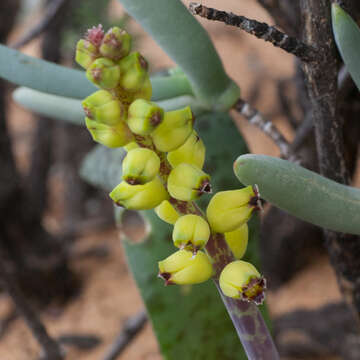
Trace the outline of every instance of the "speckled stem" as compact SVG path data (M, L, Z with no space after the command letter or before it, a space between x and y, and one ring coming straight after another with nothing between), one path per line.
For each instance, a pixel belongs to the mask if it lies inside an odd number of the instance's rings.
M279 355L273 341L268 329L258 308L254 303L239 300L224 296L219 286L218 279L223 268L234 259L232 254L228 247L222 234L212 234L206 246L206 251L213 261L213 265L215 274L213 279L238 335L249 360L275 360L279 359Z

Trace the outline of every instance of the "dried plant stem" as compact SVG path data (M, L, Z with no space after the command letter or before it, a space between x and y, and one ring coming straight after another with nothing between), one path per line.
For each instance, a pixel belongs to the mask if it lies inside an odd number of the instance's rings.
M54 339L50 337L45 327L36 313L31 307L17 285L17 281L14 276L13 271L13 264L9 259L4 249L0 246L0 285L4 288L11 298L16 306L16 310L22 315L26 323L32 332L33 335L41 346L43 354L42 358L45 360L61 360L64 358L59 345Z
M37 24L25 34L23 38L19 39L17 42L12 45L13 48L18 49L24 46L31 41L43 33L52 22L55 18L62 7L67 0L54 0L46 7L46 12L43 17L38 24Z
M274 46L278 47L291 54L296 56L304 62L310 62L316 59L317 53L313 47L309 46L295 38L282 32L276 28L265 23L261 22L231 13L204 6L198 3L190 3L189 8L192 13L211 20L220 21L232 26L235 26L265 41L271 42Z
M289 143L280 132L273 124L272 122L268 120L260 113L249 104L243 100L239 99L234 106L234 109L248 120L250 124L254 125L261 129L266 135L270 137L280 150L280 155L284 158L294 162L300 162L296 155L292 152L291 147Z
M132 317L128 319L120 333L116 338L114 342L109 349L104 357L104 360L116 360L120 356L123 351L131 342L135 337L144 327L148 319L146 314L144 311L140 311L139 313Z

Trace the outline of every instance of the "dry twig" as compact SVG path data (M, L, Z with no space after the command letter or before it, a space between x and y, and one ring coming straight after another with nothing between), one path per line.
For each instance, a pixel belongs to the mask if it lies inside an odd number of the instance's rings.
M143 310L134 316L128 319L120 333L117 337L114 342L109 349L104 357L104 360L116 360L122 352L130 343L137 334L142 330L148 319L146 314Z
M25 34L23 38L20 39L15 43L10 47L17 49L22 47L37 37L44 32L54 19L62 7L66 0L54 0L46 7L46 12L44 16L38 24L37 24Z
M280 132L273 124L272 122L268 120L248 103L241 99L239 99L234 106L234 109L248 120L250 124L254 125L261 129L266 135L270 137L279 148L282 157L291 161L300 162L296 155L292 152L291 147L289 143Z
M202 5L198 3L190 3L189 8L192 13L211 20L220 21L232 26L238 27L246 32L266 41L270 42L275 46L280 48L287 52L296 56L304 62L310 62L317 58L317 53L314 47L309 46L295 38L282 32L276 28L265 23L261 22L241 16L211 8Z

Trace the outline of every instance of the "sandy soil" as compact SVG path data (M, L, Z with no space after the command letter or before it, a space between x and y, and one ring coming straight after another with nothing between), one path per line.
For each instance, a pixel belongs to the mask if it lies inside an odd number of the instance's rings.
M51 307L41 316L52 334L57 336L70 333L97 334L103 339L101 345L91 352L82 352L69 350L67 360L90 360L101 359L104 352L117 334L125 320L142 308L142 303L132 279L128 272L118 234L114 228L82 236L77 242L79 248L87 248L95 244L104 243L111 248L110 256L105 259L73 260L72 268L84 279L84 288L80 296L60 312L56 307ZM273 47L237 30L218 23L202 22L211 36L228 72L242 88L243 96L246 100L256 82L261 81L261 92L256 105L264 114L273 114L278 112L275 88L275 80L289 77L293 74L292 57ZM310 267L296 277L286 286L275 292L269 291L268 302L272 314L277 315L300 307L314 308L331 300L336 300L340 298L333 272L326 258L320 258ZM39 348L22 320L18 319L13 324L5 336L0 342L0 360L22 360L35 359ZM27 113L12 105L11 129L17 140L15 150L20 169L26 169L32 121ZM119 359L123 360L161 360L151 326L147 325L145 329L127 349ZM138 47L149 60L154 71L173 64L171 60L144 34L139 26L132 21L129 31L139 35ZM238 116L234 114L236 121L247 140L252 152L271 155L278 155L277 149L269 139ZM254 1L223 0L221 4L221 8L271 23L271 19L267 15ZM274 116L273 120L290 140L293 135L290 128L281 116ZM9 300L3 295L0 299L0 317L8 312L10 306ZM46 220L56 228L58 221L55 213ZM23 50L29 53L36 53L36 42ZM122 11L121 6L115 1L111 13ZM209 0L205 4L215 7L219 5L219 1Z

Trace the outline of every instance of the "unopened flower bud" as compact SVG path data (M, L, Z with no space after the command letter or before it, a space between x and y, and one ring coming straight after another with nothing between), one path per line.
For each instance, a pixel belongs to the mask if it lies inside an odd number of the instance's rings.
M144 184L152 180L156 177L159 172L160 166L160 160L157 154L153 151L149 149L145 148L137 148L128 152L123 161L122 167L123 171L123 179L128 183L132 185Z
M167 152L172 151L182 146L191 134L193 130L193 123L194 119L193 115L189 106L188 107L174 111L166 112L164 116L163 122L151 133L152 138L157 149L163 152Z
M210 176L204 172L200 169L193 165L182 163L172 170L168 178L168 190L171 196L176 199L186 201L190 201L199 198L202 194L207 193L211 193Z
M226 242L233 254L236 259L241 259L244 255L246 251L248 242L248 227L247 223L245 223L237 229L233 231L225 233L225 240Z
M209 202L206 213L211 228L214 232L223 233L234 231L249 220L252 213L255 209L259 209L259 194L256 187L249 186L238 190L225 191L216 193Z
M117 60L123 57L128 55L131 47L131 36L124 30L117 27L112 27L104 36L100 48L100 53L105 57L111 58Z
M114 188L112 192L109 195L116 205L124 207L128 209L137 210L144 210L151 209L159 205L164 200L168 199L168 194L161 181L157 176L154 180L143 185L130 185L124 181Z
M168 153L167 158L172 167L176 167L178 165L182 163L186 163L191 164L201 169L203 166L205 158L205 148L204 144L201 139L197 134L195 129L188 138L184 144L175 150Z
M103 28L101 24L97 25L99 26L93 26L92 28L88 29L86 35L85 39L89 41L95 46L98 48L99 47L104 36L104 32Z
M206 245L210 236L210 229L208 223L200 216L189 214L180 217L175 223L172 236L174 244L177 247L191 251L195 253Z
M110 148L121 147L134 140L133 135L125 122L120 121L120 122L112 126L100 123L89 118L85 118L86 124L87 127L92 136L93 140Z
M177 284L182 285L202 283L209 279L213 273L212 265L208 257L205 253L198 251L196 255L194 255L190 252L185 250L179 250L164 260L159 262L159 276L165 281L165 285Z
M253 302L258 305L262 304L265 296L266 282L264 278L260 274L252 264L241 260L232 262L225 266L220 275L219 282L221 289L224 295L232 298L244 300L249 302Z
M118 63L121 71L120 86L124 89L128 91L134 92L140 90L148 76L147 69L148 71L148 65L145 59L138 52L134 52L121 59Z
M99 55L98 50L90 41L83 39L82 39L78 41L76 48L76 52L75 59L77 63L85 69L87 69Z
M89 66L86 72L87 79L96 85L101 88L110 90L114 88L118 85L120 78L120 70L119 66L109 59L105 58L98 58Z
M175 223L180 216L173 206L172 206L170 202L166 200L163 201L163 202L154 209L156 214L160 217L159 218L166 222L170 224L175 224Z
M89 118L108 125L115 125L121 121L125 121L126 117L126 112L122 103L118 100L114 99L111 93L105 90L99 90L86 98L82 103L85 112L87 117Z
M150 100L152 96L152 85L149 76L146 76L145 80L144 80L143 84L140 89L133 93L132 92L133 100L139 99Z
M156 104L152 102L142 99L136 99L130 106L128 110L128 125L133 133L140 135L148 135L162 122L164 115L164 110Z
M139 145L134 141L131 142L124 146L124 148L128 153L131 150L138 148L139 148Z

